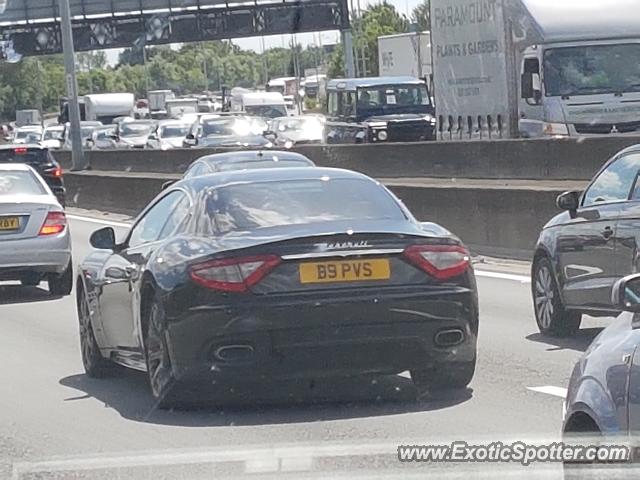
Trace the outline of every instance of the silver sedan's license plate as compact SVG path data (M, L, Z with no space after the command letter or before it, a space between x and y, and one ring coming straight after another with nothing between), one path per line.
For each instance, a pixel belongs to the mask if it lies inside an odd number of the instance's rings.
M14 231L20 229L20 222L19 217L0 217L0 231Z

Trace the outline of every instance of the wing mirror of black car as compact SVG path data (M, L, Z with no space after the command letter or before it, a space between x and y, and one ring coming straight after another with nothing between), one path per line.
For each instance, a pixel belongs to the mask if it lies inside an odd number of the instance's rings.
M177 182L174 180L170 180L165 182L164 182L161 187L162 192L163 191L167 189Z
M612 288L612 303L617 310L640 313L640 274L632 274L617 281Z
M93 248L105 250L116 250L116 243L115 232L112 227L105 227L100 229L93 232L90 237L90 243Z
M578 209L582 192L578 191L570 191L562 193L558 196L556 200L556 204L560 209L569 211L574 212Z

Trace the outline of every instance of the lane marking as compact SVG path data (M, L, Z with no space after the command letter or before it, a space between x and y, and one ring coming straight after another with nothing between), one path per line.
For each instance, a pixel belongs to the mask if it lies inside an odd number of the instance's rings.
M566 388L553 386L540 386L538 387L526 387L528 390L549 395L561 398L565 400L568 392Z
M480 277L493 278L514 281L522 283L531 283L531 279L527 276L497 272L479 270L475 270L475 276ZM132 224L130 223L99 219L95 218L71 214L67 214L67 218L73 220L102 225L112 226L122 228L130 228Z
M118 222L107 220L97 219L95 218L76 215L71 214L67 214L66 217L72 220L80 221L97 224L111 226L126 228L132 227L130 223Z
M531 283L531 279L527 276L505 273L488 271L480 270L475 270L476 276L481 277L503 279L507 280L516 281L524 284L527 283Z

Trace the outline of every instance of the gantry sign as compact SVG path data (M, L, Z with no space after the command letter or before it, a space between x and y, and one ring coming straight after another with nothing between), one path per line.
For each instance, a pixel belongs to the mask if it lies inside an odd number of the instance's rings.
M189 42L326 30L347 30L349 26L347 0L261 0L228 2L217 0L70 0L74 42L76 51L84 51L145 45ZM26 56L62 53L62 46L58 0L0 0L0 38L11 45L17 54Z

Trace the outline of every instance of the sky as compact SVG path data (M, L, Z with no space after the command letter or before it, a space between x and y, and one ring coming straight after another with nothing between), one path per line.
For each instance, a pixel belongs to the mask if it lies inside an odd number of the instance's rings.
M318 45L321 41L323 45L336 44L339 40L339 31L326 31L317 33L302 33L296 35L296 41L304 47L311 45ZM264 37L264 46L266 49L290 45L292 35L274 35ZM262 39L259 37L249 37L251 38L233 39L232 42L244 49L262 52ZM419 4L422 0L386 0L390 3L394 5L399 12L410 17L412 9ZM349 0L350 5L353 4L353 8L357 9L358 1L362 9L371 4L379 3L379 0ZM109 64L113 65L117 63L120 49L113 49L106 51Z

